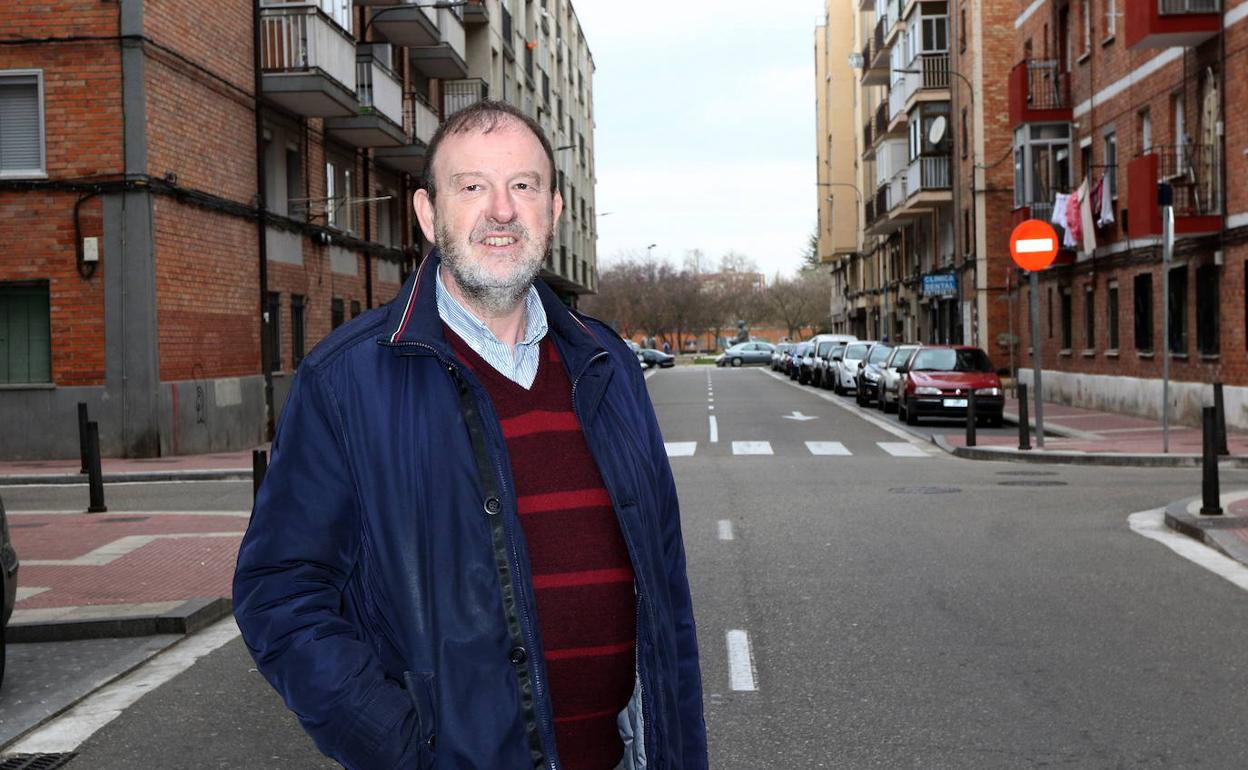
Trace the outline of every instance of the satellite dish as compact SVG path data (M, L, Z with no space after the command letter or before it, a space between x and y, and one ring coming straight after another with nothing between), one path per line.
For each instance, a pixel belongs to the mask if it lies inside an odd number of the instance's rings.
M947 125L947 122L944 116L937 116L930 122L927 138L930 145L939 145L944 137Z

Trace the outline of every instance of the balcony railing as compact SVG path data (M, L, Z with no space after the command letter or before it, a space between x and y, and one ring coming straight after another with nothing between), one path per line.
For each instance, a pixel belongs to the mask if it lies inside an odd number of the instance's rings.
M1154 147L1149 152L1158 156L1158 171L1159 181L1169 183L1173 190L1173 204L1176 216L1202 216L1215 215L1221 212L1221 187L1215 145L1189 143L1182 145ZM1133 184L1139 180L1130 180Z
M878 219L883 216L889 211L890 203L889 187L886 185L877 189L874 202L875 206L875 218Z
M487 99L489 94L488 85L483 79L475 78L471 79L448 80L442 82L442 114L446 117L473 104Z
M1159 15L1215 14L1220 12L1220 0L1158 0Z
M409 92L404 95L404 126L409 144L423 144L427 146L431 141L440 123L440 119L436 110L427 100L425 96L418 92Z
M869 119L863 126L863 146L864 150L871 148L873 141L872 129L873 121Z
M355 42L349 34L335 23L314 3L292 3L262 8L262 69L267 73L296 73L320 70L354 93L356 86L356 59Z
M1027 105L1030 110L1070 109L1069 74L1060 70L1060 62L1056 59L1033 60L1026 61L1027 73Z
M887 133L890 115L890 107L889 102L886 98L878 104L875 111L874 120L874 136L877 139L883 136Z
M951 189L951 170L950 157L946 155L925 155L914 159L910 164L906 172L903 191L906 197L925 191L942 190Z
M371 54L357 59L356 73L357 79L356 93L361 113L371 112L388 118L396 124L402 123L403 109L403 99L402 88L396 76L377 58Z
M927 89L945 89L949 88L950 69L949 64L949 57L947 53L939 53L937 54L924 54L920 55L921 65L921 79L920 88Z

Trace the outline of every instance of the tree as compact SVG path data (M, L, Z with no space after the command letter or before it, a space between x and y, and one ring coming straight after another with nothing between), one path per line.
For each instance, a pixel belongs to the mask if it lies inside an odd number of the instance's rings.
M821 266L821 262L819 252L819 242L818 229L816 228L809 237L806 249L803 253L803 262L801 270L808 270L817 268Z
M805 269L792 278L777 277L765 293L768 315L771 320L786 327L790 338L796 338L803 329L812 328L817 331L830 325L830 309L831 275L822 270Z

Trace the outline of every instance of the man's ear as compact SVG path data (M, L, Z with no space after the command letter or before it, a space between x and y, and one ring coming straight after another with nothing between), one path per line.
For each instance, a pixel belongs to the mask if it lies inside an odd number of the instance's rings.
M425 238L430 243L436 243L435 209L434 205L425 189L417 189L413 196L413 203L416 215Z
M558 225L559 219L563 209L563 201L561 192L557 187L554 192L552 204L552 229Z

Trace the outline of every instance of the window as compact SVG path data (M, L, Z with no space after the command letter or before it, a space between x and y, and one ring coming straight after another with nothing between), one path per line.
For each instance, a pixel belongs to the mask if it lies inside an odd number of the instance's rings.
M305 297L301 295L292 295L291 300L292 365L293 368L297 368L305 355L305 340L304 317Z
M1109 41L1115 37L1116 23L1117 14L1116 9L1116 0L1105 0L1105 12L1103 16L1102 30L1102 35L1103 41Z
M280 293L271 292L267 295L266 310L267 322L266 326L268 339L266 340L269 353L268 363L269 371L281 371L281 357L280 312L281 306Z
M327 225L349 232L354 232L354 221L351 200L353 195L352 172L347 163L336 161L326 161L326 200L325 205Z
M1107 296L1107 318L1108 348L1112 351L1117 351L1119 347L1119 304L1118 285L1116 281L1109 284Z
M287 145L285 153L285 177L286 211L289 216L302 218L302 214L306 211L306 203L302 200L305 196L302 169L302 161L301 154L297 145Z
M1152 273L1143 273L1135 276L1133 290L1133 303L1135 312L1134 335L1135 347L1137 351L1151 353L1154 347L1153 338L1153 318Z
M1171 269L1169 275L1168 307L1169 311L1169 322L1168 337L1171 354L1187 355L1186 303L1187 291L1187 267L1183 265Z
M1091 46L1091 15L1090 0L1079 0L1079 8L1082 36L1082 55L1086 55L1090 52Z
M1140 136L1140 142L1141 154L1147 154L1152 148L1152 129L1150 111L1146 108L1138 113L1139 118Z
M966 9L964 4L959 10L960 18L960 25L959 48L959 52L965 52L967 45L967 32Z
M51 383L50 353L50 312L49 289L47 282L0 284L0 384Z
M1056 193L1068 191L1072 186L1070 123L1053 124L1025 124L1015 130L1015 182L1014 187L1015 207L1032 206L1034 218L1048 220Z
M361 303L357 300L351 300L351 317L354 318L361 314Z
M1092 284L1086 284L1084 288L1084 319L1085 349L1091 350L1095 348L1095 317L1094 288Z
M1104 150L1104 160L1106 181L1109 186L1110 196L1114 199L1118 198L1116 177L1117 163L1117 155L1116 132L1109 132L1103 136Z
M968 115L967 108L963 107L961 114L961 157L965 160L968 156L968 147L969 143L968 138Z
M926 2L921 4L920 10L921 16L921 53L939 53L948 51L948 36L947 2Z
M1061 322L1061 349L1069 351L1072 347L1073 334L1072 323L1072 301L1070 287L1061 288L1060 302Z
M344 323L345 315L344 301L340 298L333 298L331 301L331 329L335 329Z
M1218 327L1219 305L1219 268L1214 265L1203 265L1196 270L1197 296L1196 304L1197 318L1197 350L1203 355L1217 355L1219 351L1219 331Z
M0 72L0 178L44 176L46 172L42 79L41 71Z

